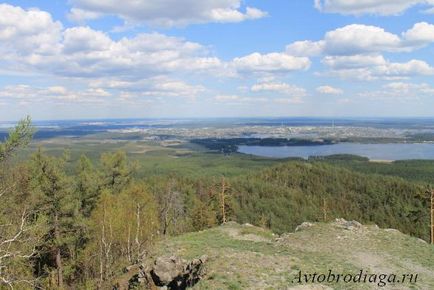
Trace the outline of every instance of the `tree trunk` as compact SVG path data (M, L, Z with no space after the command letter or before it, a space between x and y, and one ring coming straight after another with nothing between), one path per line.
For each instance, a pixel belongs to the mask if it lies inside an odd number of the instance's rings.
M55 225L54 229L56 245L56 260L55 258L57 273L57 285L59 289L63 289L63 269L61 255L61 250L59 245L58 244L60 239L59 224L58 218L58 214L56 212L55 217Z
M225 204L225 197L226 185L224 177L222 177L222 185L220 197L220 203L222 219L222 223L225 224L226 222Z

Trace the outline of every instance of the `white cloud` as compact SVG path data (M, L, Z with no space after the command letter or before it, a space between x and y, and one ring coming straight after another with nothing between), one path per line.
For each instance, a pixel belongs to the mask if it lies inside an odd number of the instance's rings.
M434 42L434 25L425 22L415 23L412 28L403 32L400 36L386 31L381 27L359 24L352 24L327 32L322 40L316 41L297 41L287 46L286 50L288 54L299 56L317 56L322 54L329 55L346 55L369 54L384 52L409 52L427 45Z
M384 51L395 51L401 49L401 41L398 36L388 32L379 27L356 24L352 24L326 33L324 38L325 44L325 50L327 54L338 55L348 55Z
M62 86L54 86L42 88L29 86L24 84L14 85L6 86L0 89L0 99L2 98L12 100L17 100L22 103L39 103L43 102L56 103L98 103L103 102L105 98L110 97L111 93L101 88L90 88L83 90L71 90Z
M381 79L395 80L420 75L434 75L434 69L431 65L422 60L412 59L404 63L392 62L385 59L381 53L386 52L410 52L434 42L434 25L425 22L421 22L413 25L414 26L406 31L402 32L400 36L386 31L380 27L357 24L349 25L327 32L322 40L316 41L301 41L295 42L287 46L287 53L299 56L316 56L323 55L322 63L328 67L330 71L323 73L317 73L317 75L335 76L348 79L370 80Z
M82 52L91 52L108 51L112 48L110 47L115 44L106 34L100 31L95 31L88 27L74 27L65 30L63 34L63 52L67 54L72 54Z
M343 60L332 62L324 62L331 65L331 70L320 75L335 76L345 79L355 79L367 81L379 79L393 80L404 79L411 77L423 75L434 75L434 68L425 62L420 60L412 60L402 63L397 63L386 61L383 63L378 62L378 64L373 62L371 63L366 62L362 57L360 64L354 63L350 64L350 66L345 64Z
M390 76L403 76L426 75L434 75L434 68L425 62L420 60L411 60L405 63L389 63L384 66L379 66L376 70L379 75Z
M293 56L283 53L271 53L267 54L253 53L252 54L242 57L234 59L232 63L235 68L238 72L247 73L286 73L298 70L305 70L309 68L311 63L309 59L305 57L297 57Z
M392 82L384 85L380 90L370 91L359 93L359 97L375 101L406 102L411 102L418 101L426 97L434 97L434 87L428 84L424 83L418 83L420 84L405 82Z
M48 54L56 52L59 48L59 43L61 36L62 24L53 20L49 13L35 9L23 10L22 8L13 6L6 4L0 4L0 53L4 53L24 55L39 54Z
M274 92L282 94L301 97L306 96L306 90L303 88L285 83L279 82L262 82L252 86L251 90L254 92L260 92L265 91Z
M180 97L193 100L206 91L206 88L200 85L194 85L188 84L180 80L176 80L163 76L156 76L148 79L133 81L128 81L112 79L107 80L107 79L91 81L89 84L90 87L98 87L117 91L124 96L128 95L131 98L145 98L149 97L152 98L161 97L165 98L170 97Z
M419 22L421 23L416 23L412 28L407 31L403 33L403 38L409 43L415 44L416 45L421 44L419 45L424 45L428 43L434 42L434 25L426 23L427 22Z
M221 102L230 101L236 101L240 99L241 99L241 97L237 95L218 95L217 97L216 95L214 99Z
M420 4L422 5L427 4L434 5L434 1L430 0L315 0L314 2L317 9L323 12L333 13L348 14L358 15L365 14L388 15L397 15L414 6Z
M398 82L395 82L384 85L384 89L388 89L398 93L400 92L403 93L410 93L412 92L416 94L429 95L434 95L434 89L431 85L424 83L418 84L410 83Z
M351 69L368 67L385 65L387 62L382 55L374 54L370 55L361 55L339 56L327 56L322 59L322 63L333 69Z
M86 22L86 20L92 20L100 18L102 15L101 13L90 11L88 11L76 8L72 8L70 12L67 16L69 20L82 24Z
M294 97L292 98L278 98L273 100L275 103L280 104L285 104L283 105L292 104L299 104L303 103L303 102L302 98L298 97Z
M241 0L203 0L199 1L195 0L161 0L157 1L151 0L144 0L140 1L132 0L124 0L120 5L119 1L111 0L100 1L92 0L72 0L73 9L70 14L70 19L76 19L81 21L87 17L93 18L100 14L113 15L117 16L130 23L145 23L151 25L171 27L172 26L183 26L191 24L213 22L222 23L239 22L251 19L257 19L265 17L267 13L259 9L251 7L246 7L244 12L241 8Z
M72 89L62 86L34 87L26 84L6 86L0 89L0 100L5 99L10 101L17 100L26 102L75 103L112 103L115 96L119 96L124 100L149 101L164 100L168 98L183 98L190 101L194 100L207 90L201 85L191 85L179 80L175 80L164 76L159 76L148 79L136 81L125 81L113 79L109 80L105 79L89 81L87 89Z
M217 57L206 56L207 50L199 44L186 41L180 38L172 37L156 33L140 34L133 38L123 38L118 41L111 40L101 32L94 31L89 28L74 28L65 32L64 53L56 68L62 74L73 74L84 76L116 75L130 77L182 71L197 72L207 70L218 69L223 65ZM71 38L72 42L66 42Z
M0 14L5 17L0 17L0 51L4 57L0 60L4 67L8 67L22 71L38 71L63 76L96 77L116 75L121 78L140 78L163 73L182 72L202 72L206 70L218 70L223 69L223 63L217 58L209 55L208 49L197 43L190 42L178 37L171 37L157 33L143 33L131 38L112 39L104 32L94 30L88 27L75 27L64 29L60 23L54 22L48 13L37 10L25 10L5 4L0 4Z
M258 97L248 97L236 95L218 95L214 97L214 101L215 100L220 103L236 104L249 103L263 103L268 102L268 98Z
M291 44L286 47L286 52L291 55L298 56L317 56L323 53L325 42L323 41L311 41L305 40L307 41L297 41Z
M321 86L316 88L316 91L322 94L325 94L338 95L343 93L343 90L338 88L337 88L327 85L323 86Z

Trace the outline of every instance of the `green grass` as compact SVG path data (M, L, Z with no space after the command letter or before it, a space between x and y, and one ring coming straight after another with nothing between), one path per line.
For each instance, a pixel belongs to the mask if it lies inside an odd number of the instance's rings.
M240 232L241 235L254 235L265 238L266 239L273 239L274 237L273 233L270 231L266 229L256 227L252 227L248 226L249 227L242 227L241 231Z
M198 232L186 234L161 241L158 245L156 255L177 255L186 259L192 259L205 254L210 258L207 264L208 273L207 278L198 283L197 289L285 289L299 284L292 282L301 270L304 273L328 273L329 268L335 273L349 273L356 274L362 269L371 273L394 273L400 275L404 273L419 273L421 277L421 282L415 285L397 285L398 289L407 289L412 286L416 289L433 289L434 281L430 274L434 272L434 247L411 237L395 232L390 232L370 226L365 227L359 232L354 232L335 227L331 224L317 223L314 227L286 236L278 242L273 239L269 242L242 240L228 233L238 232L239 237L246 233L254 235L263 235L264 229L231 223L226 225ZM322 283L336 289L377 289L376 285L368 284Z

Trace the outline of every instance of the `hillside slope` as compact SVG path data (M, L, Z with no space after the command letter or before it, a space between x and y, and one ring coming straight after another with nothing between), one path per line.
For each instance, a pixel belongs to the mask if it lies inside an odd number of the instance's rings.
M266 230L249 225L241 225L231 222L225 225L207 230L182 235L161 242L155 255L163 256L168 254L190 259L206 254L209 258L207 265L207 277L196 284L195 289L434 289L434 247L419 239L405 235L396 230L381 229L374 225L366 226L341 220L330 223L305 223L297 232L283 235L279 237ZM404 283L387 284L382 288L379 275L375 283L347 283L342 281L329 283L305 282L303 274L328 274L330 270L335 274L358 274L361 270L368 274L396 274L395 281L401 281L404 274L414 274L413 282L417 276L416 283L409 283L410 275ZM368 276L368 281L374 276ZM302 283L299 283L300 274Z
M277 233L281 233L293 231L297 225L307 220L314 221L329 221L339 217L364 223L375 223L382 227L390 227L398 229L404 233L419 237L427 241L429 240L429 195L426 187L405 180L397 177L363 174L334 166L318 163L296 162L290 162L268 168L259 172L237 178L232 181L232 195L235 199L238 207L234 211L235 220L241 223L249 222L258 225L265 225Z

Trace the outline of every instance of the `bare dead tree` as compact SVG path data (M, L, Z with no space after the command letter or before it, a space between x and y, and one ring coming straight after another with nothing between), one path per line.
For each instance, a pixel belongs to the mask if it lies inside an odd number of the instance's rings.
M431 193L431 203L430 201L431 207L430 215L431 217L431 244L434 244L434 190L432 190Z
M222 176L221 187L221 189L219 197L220 202L220 206L222 218L222 222L223 224L226 223L226 216L225 207L226 205L225 200L227 187L224 176L223 178Z
M19 261L28 262L29 259L35 256L37 242L36 238L32 234L33 227L28 224L29 215L27 209L23 209L18 226L13 230L14 224L12 223L4 224L0 224L2 229L0 237L0 286L4 285L13 290L16 286L23 283L33 285L35 285L36 279L24 279L16 274L14 272L11 268ZM9 237L3 236L5 232L10 232Z
M160 202L161 206L160 213L160 217L162 224L162 229L163 235L167 235L169 228L170 224L174 224L176 226L178 219L182 214L183 208L183 203L181 197L181 193L175 189L175 182L172 178L167 185L166 190L162 196L160 196Z

